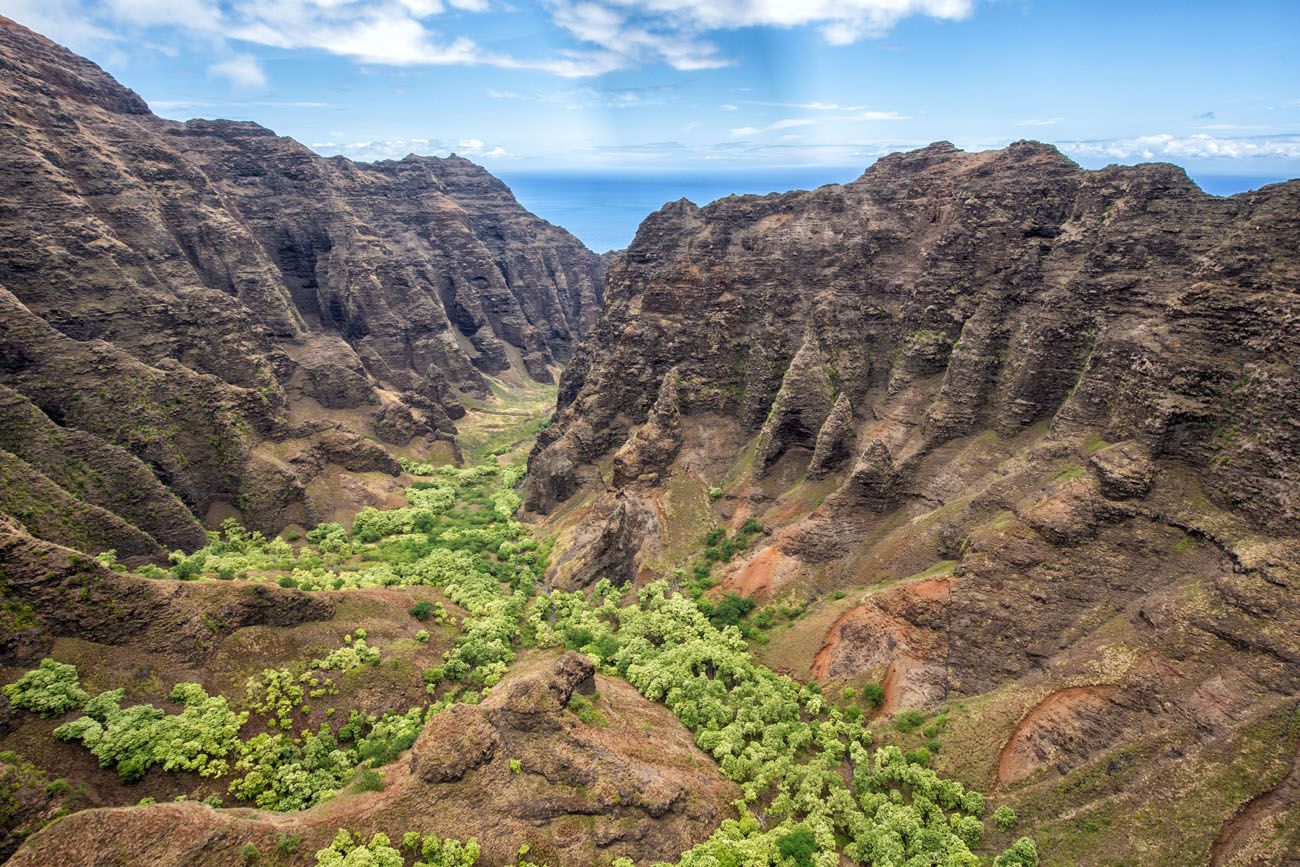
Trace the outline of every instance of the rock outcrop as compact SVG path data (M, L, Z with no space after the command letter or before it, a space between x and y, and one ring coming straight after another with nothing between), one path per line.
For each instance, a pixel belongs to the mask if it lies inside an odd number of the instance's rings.
M1131 440L1135 450L1197 468L1211 497L1269 531L1300 533L1295 473L1300 437L1288 420L1300 412L1294 356L1300 341L1294 283L1300 272L1300 182L1224 199L1205 195L1176 167L1156 164L1084 171L1050 146L1023 141L998 152L964 153L945 143L884 158L853 183L813 191L726 198L703 208L677 201L650 216L608 273L608 313L562 378L556 423L544 431L534 453L527 499L530 508L545 512L573 492L589 467L659 421L651 415L666 371L675 369L682 413L721 412L756 438L755 471L760 477L787 453L816 476L846 437L844 413L851 412L855 428L902 424L908 432L887 444L895 460L910 465L950 440L988 429L1009 437L1042 421L1061 433L1095 428L1107 441ZM867 454L874 475L880 455Z
M640 864L666 862L708 836L721 821L735 814L730 802L740 794L667 710L644 699L626 683L597 676L585 656L523 658L481 705L458 704L432 718L408 755L384 768L385 790L293 813L211 808L195 802L79 811L33 835L11 860L18 867L50 863L52 857L67 865L130 863L169 865L227 865L240 860L241 848L251 844L265 853L275 852L278 840L291 833L302 842L297 854L288 853L286 863L307 864L313 851L328 845L342 824L359 834L384 831L400 841L403 828L433 829L445 836L478 839L484 864L515 864L521 844L529 845L531 859L561 867L584 867L626 857ZM604 719L585 724L565 706L576 691L596 692L592 703ZM652 731L653 737L627 736Z
M32 666L49 653L55 639L71 638L105 645L130 646L158 656L166 655L193 665L202 664L225 634L252 624L283 626L330 618L335 606L325 599L267 584L192 583L153 580L114 571L76 550L33 537L13 519L0 515L0 560L3 576L0 592L0 665Z
M7 430L3 445L82 502L110 512L140 532L131 552L194 544L201 520L235 513L253 528L275 531L289 523L313 524L331 505L316 501L291 460L325 432L406 446L416 438L448 439L467 396L487 395L486 374L511 373L548 383L595 321L601 302L601 260L570 235L525 211L501 182L465 159L415 157L368 165L323 157L256 124L204 120L176 123L152 116L145 102L90 63L8 19L0 18L0 321L0 376L6 413L20 412L23 434ZM84 478L42 445L52 426L93 469L94 485L78 487Z
M532 453L525 501L568 543L551 580L585 585L601 577L709 574L715 599L733 591L800 615L757 646L768 664L835 690L871 686L882 715L915 708L948 714L935 766L1012 804L1052 863L1286 863L1295 838L1271 817L1295 810L1292 727L1300 689L1300 368L1300 180L1224 199L1205 195L1175 166L1146 165L1085 171L1049 146L1023 141L998 152L964 153L945 143L882 159L854 183L780 195L729 197L702 208L675 201L649 217L607 274L607 313L560 380L557 418ZM769 531L721 566L702 555L709 533L730 537L752 519ZM676 384L670 426L660 407L667 372Z

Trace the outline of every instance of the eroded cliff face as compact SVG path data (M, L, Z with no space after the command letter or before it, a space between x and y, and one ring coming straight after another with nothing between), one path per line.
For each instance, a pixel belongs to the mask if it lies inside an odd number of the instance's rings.
M143 101L91 63L0 17L0 252L0 360L6 413L18 413L28 434L5 437L6 476L42 477L88 505L109 511L139 533L103 525L96 539L122 538L136 555L203 542L199 522L233 514L260 530L314 523L335 509L319 481L333 465L393 477L398 464L366 436L401 449L416 440L449 440L466 398L488 394L487 373L549 382L600 313L600 260L572 236L525 211L500 181L467 160L414 157L370 166L326 158L254 124L219 121L168 122L152 115ZM67 434L106 480L90 493L67 487L68 471L33 457L50 422ZM142 483L135 506L114 507L115 466L137 479L144 469L162 484ZM377 479L360 498L380 499L393 486Z
M1178 168L1159 164L1085 171L1050 147L1025 141L1000 151L966 154L945 143L883 159L852 184L764 197L730 197L702 208L676 201L650 217L608 271L606 315L561 378L557 421L543 433L531 459L525 501L561 540L553 580L561 586L690 570L710 527L734 530L753 517L768 530L715 574L719 587L805 613L775 632L761 653L771 666L837 688L883 685L883 713L945 707L951 719L938 767L1006 797L1026 815L1051 863L1239 863L1295 849L1268 821L1235 818L1253 796L1269 803L1268 817L1300 809L1282 780L1296 753L1288 722L1300 692L1300 427L1300 181L1224 199L1204 195ZM1156 799L1164 805L1141 829L1131 819Z
M1061 434L1091 428L1112 441L1136 439L1156 457L1178 460L1200 471L1213 498L1273 532L1300 530L1300 508L1292 474L1299 443L1290 420L1297 410L1294 370L1299 185L1292 183L1229 199L1207 197L1174 166L1152 165L1085 172L1051 147L1022 142L1002 151L967 155L946 144L884 158L853 184L767 197L730 197L702 209L681 200L652 215L608 275L609 313L560 384L560 417L537 445L529 506L549 512L572 486L566 460L583 479L647 418L671 369L687 413L719 412L758 438L755 472L766 474L788 452L802 450L801 470L821 445L820 469L832 458L848 411L860 428L931 384L926 399L898 421L907 435L886 445L894 463L905 462L954 439L988 428L1008 437L1046 420ZM873 435L843 457L868 456Z

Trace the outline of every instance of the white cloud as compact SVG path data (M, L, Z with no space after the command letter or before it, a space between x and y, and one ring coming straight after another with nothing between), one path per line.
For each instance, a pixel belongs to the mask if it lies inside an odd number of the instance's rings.
M80 0L4 0L0 12L39 33L60 43L82 51L103 43L114 43L117 38L112 31L91 20L81 7Z
M1039 119L1028 119L1020 120L1015 122L1015 126L1026 127L1051 126L1059 123L1065 118L1059 117Z
M461 139L452 144L429 138L391 138L354 141L324 141L311 143L310 148L327 156L342 155L359 162L401 159L409 154L434 155L445 156L451 153L475 159L504 159L513 157L504 147L489 145L480 139L474 138Z
M718 47L704 38L707 33L753 27L818 26L826 43L843 46L867 37L883 36L902 20L917 15L953 21L969 16L975 0L706 0L547 0L554 22L582 42L599 47L616 69L651 62L662 62L680 70L700 70L731 65L734 61L720 55Z
M1221 158L1225 159L1266 158L1300 159L1300 134L1290 134L1237 137L1218 137L1206 134L1179 136L1168 134L1158 134L1130 138L1057 143L1062 150L1079 156L1118 159L1162 159Z
M506 150L500 146L488 147L482 140L475 138L461 139L454 150L457 155L464 156L498 158L509 156Z
M222 15L217 3L210 0L108 0L103 5L114 19L147 26L175 26L197 30L210 30L220 26Z
M736 111L738 108L738 106L731 104L722 104L718 106L719 110L724 111Z
M711 33L750 27L818 27L828 43L841 44L884 34L904 18L920 16L953 21L971 15L975 0L632 0L543 0L553 24L568 34L576 44L526 58L490 49L438 25L439 15L452 27L461 13L484 13L490 0L150 0L3 0L5 10L81 45L94 40L121 42L139 36L130 29L177 28L221 46L232 40L286 49L315 49L367 63L391 65L485 65L580 78L659 62L686 71L718 68L734 64L709 37ZM857 110L832 104L808 103L802 110Z
M726 30L747 27L774 27L819 26L826 42L842 45L870 36L882 36L904 19L918 15L947 20L958 20L967 17L973 9L974 0L708 0L605 0L606 5L664 16L684 29L699 31Z
M813 125L820 122L814 119L806 118L784 118L776 121L762 128L758 128L750 126L735 128L731 130L731 135L741 137Z
M535 102L560 106L568 110L578 110L599 107L622 109L629 109L660 105L676 101L676 85L608 89L582 85L560 90L536 89L528 91L498 89L489 87L485 90L489 97L496 99Z
M631 16L630 12L639 10L620 8L622 2L600 2L596 0L550 0L549 5L554 23L582 42L599 47L596 56L603 57L612 69L629 67L651 62L663 62L679 70L690 71L730 66L732 61L720 57L716 46L699 38L698 34L651 16Z
M335 108L333 104L325 102L278 100L217 100L178 99L174 100L149 100L150 109L156 112L171 113L200 109L227 110L231 108L319 109Z
M746 100L746 104L796 109L810 111L837 112L852 112L865 110L867 106L854 106L816 101L802 103L796 102L779 102L756 100Z
M763 127L747 126L731 129L732 136L742 137L826 123L833 123L847 121L886 121L905 120L909 117L895 112L873 111L867 111L854 114L828 118L786 118L777 120Z
M211 65L208 69L208 73L225 78L238 87L245 88L256 88L265 87L267 83L266 77L256 58L248 54L240 54L218 63Z

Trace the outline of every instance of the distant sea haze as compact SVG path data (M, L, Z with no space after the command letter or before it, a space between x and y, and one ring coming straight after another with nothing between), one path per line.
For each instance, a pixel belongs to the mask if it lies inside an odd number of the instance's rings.
M731 194L766 194L852 181L862 173L863 167L800 167L745 170L639 171L622 174L611 172L537 171L515 172L504 169L497 172L524 206L545 219L570 231L597 253L627 247L643 219L666 203L685 197L700 206ZM1204 174L1191 175L1208 194L1229 195L1285 180L1281 177Z

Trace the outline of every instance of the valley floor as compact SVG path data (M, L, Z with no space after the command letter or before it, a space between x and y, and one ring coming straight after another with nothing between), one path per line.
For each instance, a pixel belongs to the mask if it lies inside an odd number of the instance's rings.
M1080 849L1108 839L1112 818L1069 814L1071 792L1107 785L1088 770L1054 783L1006 788L1039 767L1037 729L1086 724L1089 703L1108 698L1104 688L1082 687L1049 693L1021 716L1022 695L1005 690L913 708L892 674L854 687L835 675L836 641L871 594L902 587L919 599L943 591L957 561L943 561L906 578L819 597L764 593L762 553L719 586L715 575L774 531L754 516L724 515L714 490L678 490L685 529L656 579L621 588L605 580L573 593L547 587L547 569L564 555L564 519L533 528L516 520L523 462L554 401L554 389L501 383L460 422L460 463L403 458L406 504L271 540L228 521L204 548L140 571L203 629L175 633L165 645L57 638L40 669L4 671L10 705L2 719L4 852L14 865L64 864L603 864L762 865L1040 863L1106 863ZM1263 851L1255 839L1266 822L1285 840L1294 814L1294 768L1275 746L1300 741L1293 716L1281 714L1245 732L1229 750L1254 750L1250 762L1270 782L1219 834L1214 864L1245 863L1227 854ZM125 572L109 554L82 564L84 587ZM1034 822L1037 848L1005 800L1036 818L1060 807L1060 819ZM787 498L795 513L825 495L796 486ZM1230 774L1209 776L1215 787L1260 788ZM253 597L268 602L258 617L245 616ZM991 801L975 792L994 779Z

